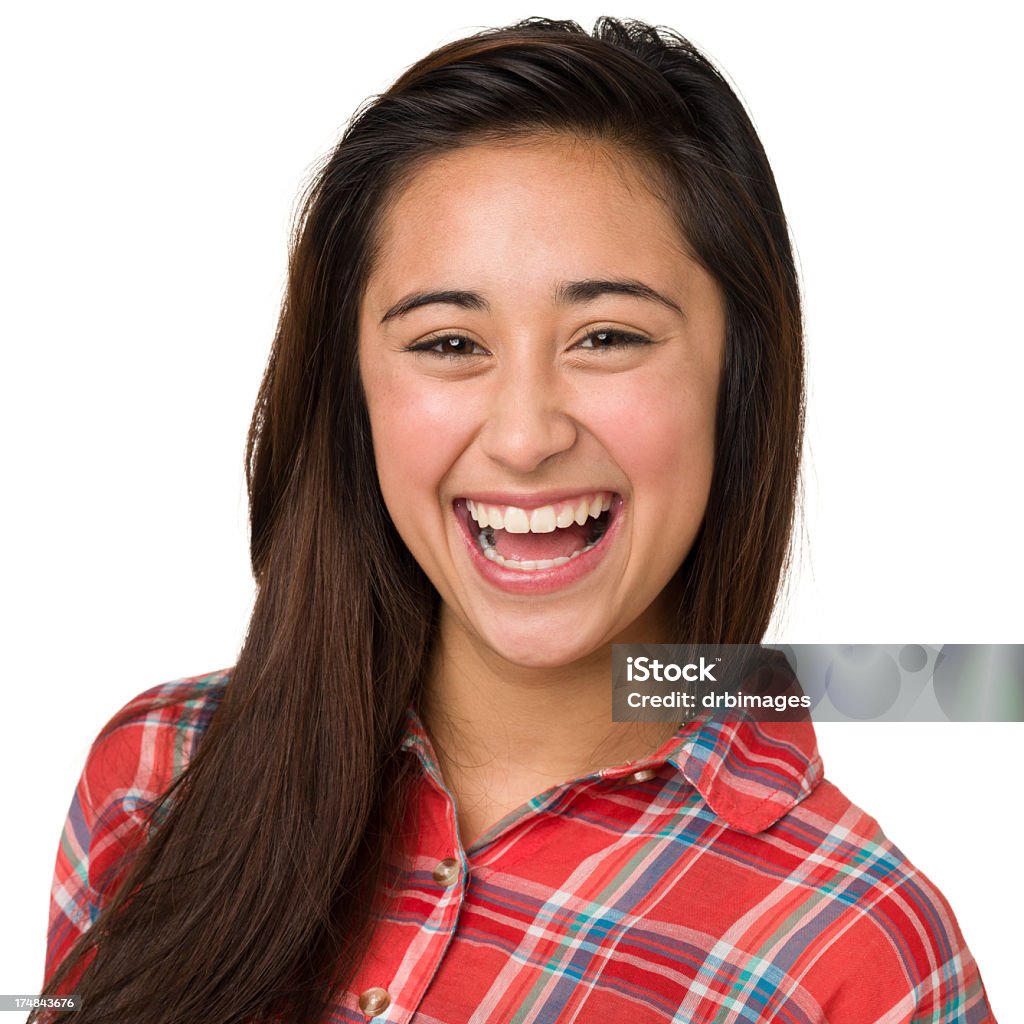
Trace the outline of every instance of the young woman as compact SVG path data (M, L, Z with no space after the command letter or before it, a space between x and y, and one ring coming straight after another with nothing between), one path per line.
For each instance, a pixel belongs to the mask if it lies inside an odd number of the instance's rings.
M764 634L786 563L803 422L800 297L783 212L763 150L741 105L715 69L683 39L639 25L602 20L591 37L573 24L535 21L458 41L424 58L356 117L309 192L294 246L287 297L250 431L248 458L252 560L259 596L237 666L144 692L113 719L94 744L62 840L53 895L46 993L79 993L78 1022L577 1021L991 1022L977 968L943 897L823 775L809 723L612 724L609 711L612 642L757 642Z

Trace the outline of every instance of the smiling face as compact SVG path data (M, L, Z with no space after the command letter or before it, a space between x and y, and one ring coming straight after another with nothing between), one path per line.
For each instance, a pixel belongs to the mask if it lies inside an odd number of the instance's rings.
M694 542L707 504L714 462L714 424L726 321L718 285L689 255L670 209L651 193L638 166L619 152L565 138L474 145L428 160L397 195L382 223L379 254L360 308L359 355L381 491L398 532L442 597L441 627L485 653L525 667L567 666L616 640L671 640L670 581Z

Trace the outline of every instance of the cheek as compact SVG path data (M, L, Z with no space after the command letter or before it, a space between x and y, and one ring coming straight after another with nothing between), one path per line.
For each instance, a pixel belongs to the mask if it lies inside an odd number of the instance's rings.
M623 382L614 394L605 394L602 401L593 403L593 431L629 479L645 507L698 506L703 512L714 464L714 413L716 394L713 388L692 377L638 375L635 379Z
M399 531L408 542L408 534L418 522L424 522L429 506L424 503L433 497L435 506L437 488L467 442L465 416L461 415L456 395L451 391L393 374L375 374L371 372L364 379L376 463L383 496Z

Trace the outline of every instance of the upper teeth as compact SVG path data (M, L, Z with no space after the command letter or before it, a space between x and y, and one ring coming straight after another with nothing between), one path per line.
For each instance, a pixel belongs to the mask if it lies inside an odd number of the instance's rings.
M572 524L584 525L589 518L597 518L604 511L610 508L613 496L611 492L597 492L588 495L529 510L513 506L490 505L467 499L466 504L471 516L479 526L505 530L510 533L549 533Z

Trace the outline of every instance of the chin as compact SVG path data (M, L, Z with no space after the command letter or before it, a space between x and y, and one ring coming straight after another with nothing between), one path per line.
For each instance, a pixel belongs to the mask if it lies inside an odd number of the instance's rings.
M566 666L586 658L604 645L604 641L596 638L591 642L578 628L561 637L552 627L551 620L540 622L537 628L513 630L486 637L487 644L495 653L508 662L526 668L557 668Z

